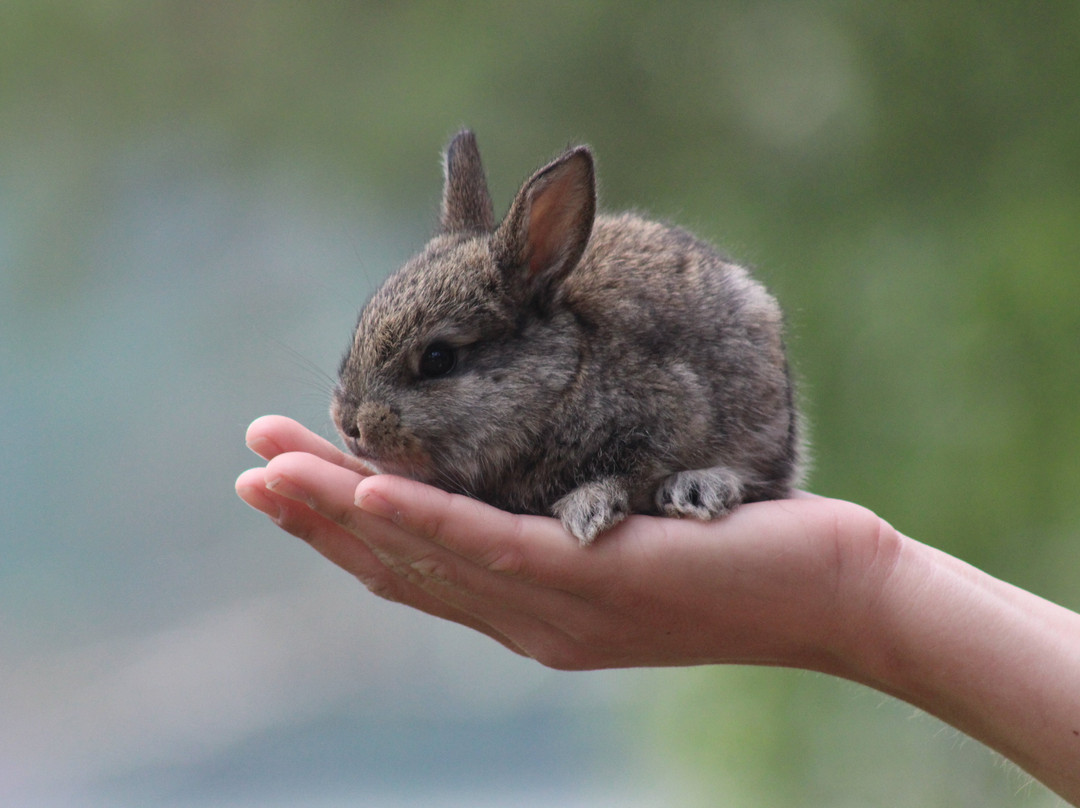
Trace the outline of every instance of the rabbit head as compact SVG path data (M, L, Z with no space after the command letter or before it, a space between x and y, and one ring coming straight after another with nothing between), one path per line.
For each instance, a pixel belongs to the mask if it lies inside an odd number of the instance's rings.
M585 148L572 149L534 174L521 188L503 222L496 229L490 197L474 135L466 130L453 139L447 151L439 233L378 290L361 313L352 344L342 361L332 405L333 418L349 449L379 471L397 473L471 494L483 489L483 480L503 471L512 458L531 445L561 389L572 380L576 348L553 309L563 277L575 267L588 241L596 212L592 154Z

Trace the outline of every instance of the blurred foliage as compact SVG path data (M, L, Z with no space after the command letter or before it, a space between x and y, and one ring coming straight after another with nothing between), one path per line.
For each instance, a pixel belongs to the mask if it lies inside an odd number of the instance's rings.
M812 425L816 465L811 488L868 505L907 533L1073 608L1080 608L1080 304L1080 4L1067 1L914 3L792 2L315 3L47 2L5 2L0 12L0 148L7 156L0 215L20 237L0 239L8 293L24 309L78 305L82 269L124 154L152 143L174 145L178 162L220 172L224 182L259 172L295 174L341 198L364 197L420 234L435 219L441 145L462 124L476 128L499 206L529 169L570 141L587 141L597 149L603 202L610 208L637 207L687 225L756 267L788 309L793 357ZM910 804L885 797L929 761L912 737L932 734L924 724L894 731L897 715L878 711L867 729L868 699L842 683L783 672L702 671L664 674L672 691L656 733L709 789L742 780L734 804L842 805L857 779L868 803ZM990 756L946 741L933 746L938 797L913 787L922 805L1006 805L1012 793L963 792L965 774L994 768ZM836 754L821 751L828 733L836 736Z

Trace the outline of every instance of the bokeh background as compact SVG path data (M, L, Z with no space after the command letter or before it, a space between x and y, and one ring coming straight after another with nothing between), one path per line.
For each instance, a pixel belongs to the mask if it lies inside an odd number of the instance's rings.
M905 532L1076 610L1080 601L1080 8L1074 1L909 3L899 2L223 3L11 0L0 6L0 799L7 806L489 805L1052 806L1051 795L980 746L908 707L855 685L799 672L740 668L558 674L514 657L481 637L383 602L235 499L232 479L255 460L242 446L246 423L266 411L290 414L330 437L327 389L359 307L381 278L427 239L437 217L441 146L463 124L476 129L500 212L526 174L571 141L595 146L605 207L634 207L687 226L756 268L789 312L790 342L816 444L812 489L867 504Z

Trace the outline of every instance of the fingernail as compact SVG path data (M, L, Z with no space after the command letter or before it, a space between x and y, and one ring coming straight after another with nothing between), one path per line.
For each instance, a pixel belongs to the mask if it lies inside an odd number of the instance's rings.
M286 478L280 477L274 477L266 479L266 488L283 497L294 500L304 502L308 501L307 492Z
M361 486L357 490L354 502L357 507L370 514L397 522L400 518L400 512L396 509L381 495L371 492Z
M273 442L267 438L263 437L255 437L246 442L247 447L256 454L267 459L271 458L281 453L279 447Z

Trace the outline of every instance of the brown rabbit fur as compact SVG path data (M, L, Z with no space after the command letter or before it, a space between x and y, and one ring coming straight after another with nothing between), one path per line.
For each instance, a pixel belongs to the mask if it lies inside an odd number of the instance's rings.
M468 495L513 512L554 515L585 545L632 512L712 519L744 502L785 497L799 477L801 442L783 341L781 312L775 300L746 272L685 231L627 214L597 217L593 157L588 147L571 148L527 180L497 226L474 134L463 130L447 147L440 232L377 291L362 311L333 396L332 416L349 449L379 472L400 474Z

